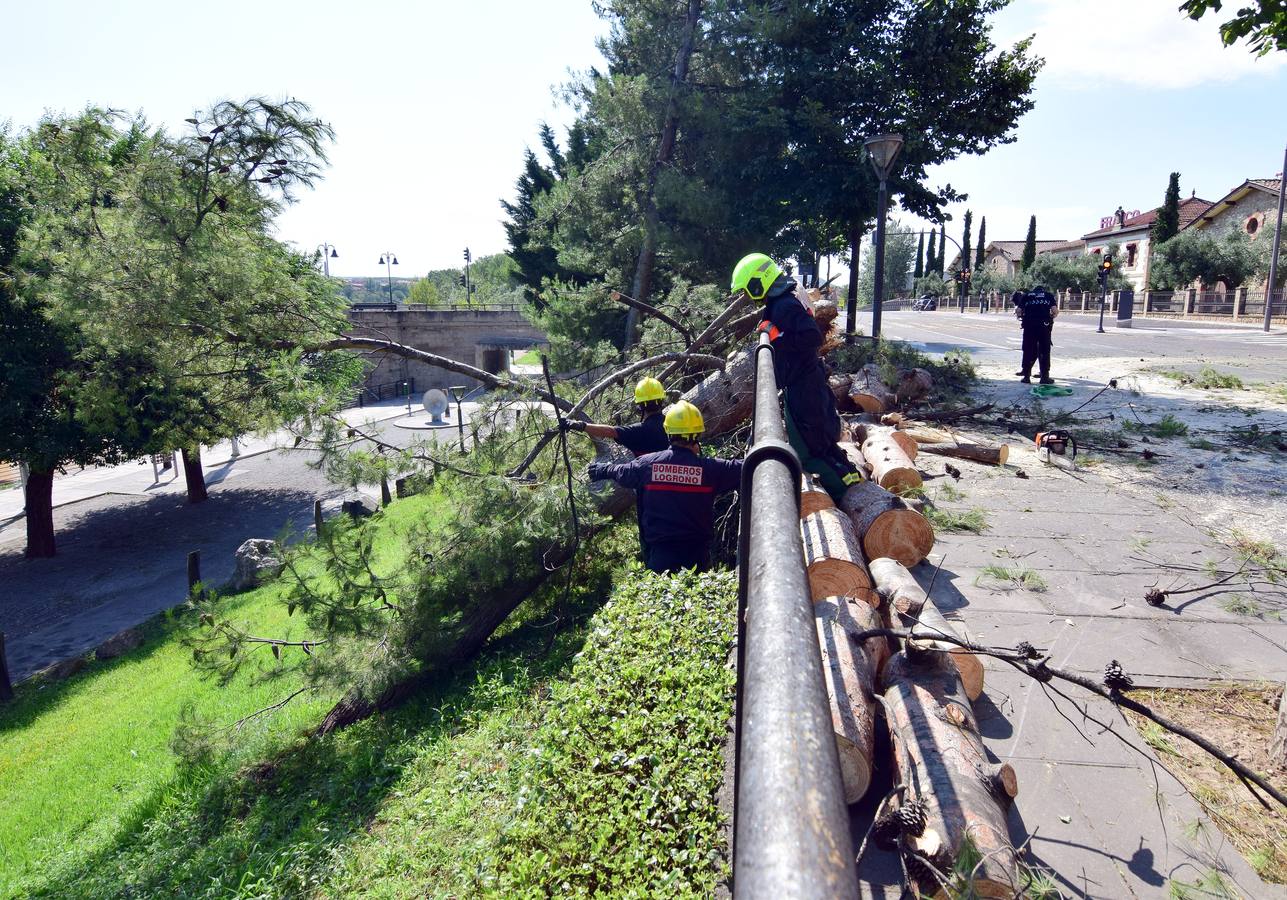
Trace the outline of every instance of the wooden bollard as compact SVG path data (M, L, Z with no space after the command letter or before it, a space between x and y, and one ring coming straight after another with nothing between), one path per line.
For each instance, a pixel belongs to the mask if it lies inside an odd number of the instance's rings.
M5 650L5 635L3 631L0 631L0 703L7 703L13 699L14 693L7 665L7 658Z
M188 592L190 597L196 591L201 582L200 567L200 550L189 551L187 558L187 570ZM204 595L204 591L200 591L201 595Z

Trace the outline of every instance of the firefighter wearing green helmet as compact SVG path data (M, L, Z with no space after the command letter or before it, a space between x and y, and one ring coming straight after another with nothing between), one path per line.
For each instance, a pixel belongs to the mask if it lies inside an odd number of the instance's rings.
M699 440L705 429L701 411L691 403L681 400L668 408L664 417L664 428L671 446L663 451L644 455L629 463L617 464L594 463L588 467L591 480L608 479L635 490L646 499L642 506L640 526L645 548L645 565L654 572L672 572L690 568L703 571L710 567L714 525L714 501L718 495L737 489L740 484L742 461L717 459L702 455Z
M862 477L838 445L842 425L819 353L823 338L807 296L773 259L762 253L752 253L741 260L734 269L730 288L765 304L759 330L767 333L774 349L774 366L778 386L785 392L785 422L789 441L799 456L803 467L818 476L825 489L838 504L849 486L861 481Z

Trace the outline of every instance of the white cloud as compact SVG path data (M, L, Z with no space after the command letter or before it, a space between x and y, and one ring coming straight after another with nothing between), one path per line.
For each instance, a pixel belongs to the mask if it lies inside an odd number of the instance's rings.
M1099 88L1116 85L1156 89L1181 89L1209 83L1227 83L1249 75L1262 77L1287 64L1287 54L1271 54L1258 59L1241 44L1224 48L1217 33L1222 14L1209 14L1197 23L1180 14L1175 0L1030 0L1010 7L998 20L996 36L1001 46L1027 34L1035 33L1034 51L1047 60L1040 81L1064 87Z

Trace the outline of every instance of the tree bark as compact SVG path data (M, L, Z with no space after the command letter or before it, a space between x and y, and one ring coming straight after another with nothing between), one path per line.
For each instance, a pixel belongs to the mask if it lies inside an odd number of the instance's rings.
M14 693L7 665L7 659L5 649L5 635L3 631L0 631L0 703L6 703L13 699Z
M879 415L896 405L896 397L884 384L877 369L869 364L851 376L849 395L850 401L863 412L874 415Z
M884 640L870 639L860 645L852 639L858 632L881 627L880 616L868 604L851 602L842 597L827 597L814 604L815 620L822 659L824 677L839 757L846 802L852 804L862 798L870 785L873 767L875 724L875 689L877 676L888 655L888 648Z
M899 372L899 380L896 390L898 402L904 404L922 399L929 395L933 388L933 378L929 372L921 368L915 368Z
M903 626L918 631L944 634L959 638L957 630L942 614L932 600L903 565L894 559L880 558L871 560L869 570L880 596L886 600ZM917 641L917 646L922 649L931 649L947 653L956 667L968 697L972 702L981 695L984 684L984 671L981 661L967 649L948 642Z
M41 470L31 468L24 492L27 542L25 554L27 558L44 558L53 557L56 552L56 545L53 521L52 502L53 470Z
M926 557L933 547L934 541L933 529L924 517L909 508L902 500L869 480L850 487L842 499L841 508L850 515L867 559L886 557L895 559L907 566L914 566Z
M807 473L802 476L801 503L801 518L803 519L812 514L824 509L834 509L835 505L829 494L822 488Z
M865 446L868 441L876 439L894 442L905 455L909 461L915 461L919 451L919 444L911 435L891 427L867 423L858 423L853 426L851 433L859 447Z
M742 350L726 366L723 372L712 373L684 394L682 398L697 406L702 412L705 424L705 436L712 437L732 430L750 417L754 406L754 354L749 350Z
M863 229L857 221L851 224L849 235L850 255L849 279L847 290L847 325L846 330L848 334L856 334L857 304L860 252Z
M988 760L969 699L947 654L908 651L895 654L885 667L882 680L896 764L901 780L909 786L909 797L923 801L927 808L927 825L920 836L903 835L903 845L929 859L941 871L950 872L968 837L981 859L973 871L973 888L978 897L1014 897L1020 894L1016 855L1009 841L1005 811L1018 791L1017 779L1009 764L995 765ZM930 887L928 878L921 886Z
M829 377L829 386L836 401L838 411L842 413L850 413L860 411L850 397L851 376L847 374L836 374Z
M1277 721L1273 735L1269 754L1271 764L1280 769L1287 769L1287 684L1285 684L1283 694L1280 698Z
M189 504L197 504L205 501L208 497L201 458L200 447L195 446L191 448L182 448L181 455L185 478Z
M852 521L843 511L833 508L820 510L800 520L806 568L811 592L811 598L815 601L834 596L858 599L874 607L879 606L880 602L864 563L859 543Z
M678 93L686 81L701 12L701 0L688 0L685 29L676 57L656 156L650 169L641 204L644 232L632 286L633 298L646 304L650 296L658 242L659 214L656 203L656 188L660 173L672 158L678 123ZM635 306L628 310L625 347L629 348L639 340L639 311Z
M921 444L920 451L940 456L963 459L993 465L1004 465L1008 458L1008 445L1003 444L995 448L969 443L944 443L942 444Z

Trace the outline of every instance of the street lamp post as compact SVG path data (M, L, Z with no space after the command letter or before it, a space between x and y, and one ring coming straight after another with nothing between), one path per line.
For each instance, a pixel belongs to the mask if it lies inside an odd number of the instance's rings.
M330 278L329 269L329 259L338 257L335 247L326 242L322 242L316 249L315 253L321 256L324 266L324 273L326 277Z
M1287 148L1285 148L1283 169L1279 177L1280 183L1277 216L1277 221L1271 254L1268 278L1265 291L1264 331L1270 331L1272 307L1272 297L1278 269L1278 262L1284 215L1284 201L1287 196Z
M896 134L887 134L870 137L864 143L873 167L879 179L873 299L872 332L872 342L879 341L883 295L883 281L885 238L885 220L887 216L888 194L887 181L895 159L903 144L903 136ZM857 313L852 309L849 321L852 328Z
M456 404L457 410L458 426L460 447L460 453L465 455L466 451L462 403L463 396L468 392L468 386L450 386L448 389Z
M386 250L380 257L379 264L386 265L386 270L389 298L390 304L394 304L391 276L391 265L398 265L398 261L393 251Z

